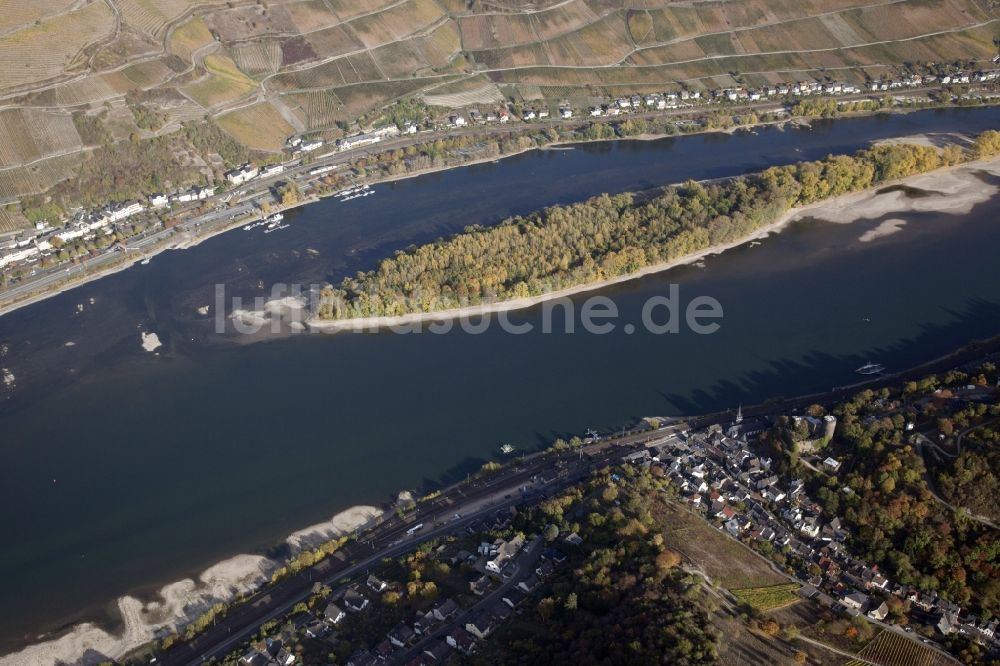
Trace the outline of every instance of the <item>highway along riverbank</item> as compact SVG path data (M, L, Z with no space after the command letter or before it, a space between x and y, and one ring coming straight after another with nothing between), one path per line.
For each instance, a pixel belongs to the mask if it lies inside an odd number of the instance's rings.
M924 210L890 211L846 225L812 218L790 223L783 233L692 264L600 290L616 304L622 325L608 335L540 332L538 307L510 313L512 323L536 323L535 332L514 336L492 327L486 333L290 335L253 344L214 333L214 285L247 299L267 295L275 282L335 283L401 248L554 204L692 179L718 178L861 148L875 140L922 134L980 131L1000 125L1000 111L976 108L812 124L812 128L578 146L572 150L544 151L378 186L378 195L345 203L329 199L286 214L290 228L267 236L235 229L187 250L170 253L0 318L0 368L12 381L0 383L0 430L7 463L0 473L0 498L13 539L0 554L0 566L12 572L0 594L0 652L53 638L86 620L121 629L120 597L156 600L164 586L202 573L239 554L268 557L293 532L355 506L381 506L402 489L425 490L457 480L497 456L501 442L529 451L590 427L612 429L643 415L696 414L854 383L856 368L871 359L895 371L999 332L1000 280L995 267L997 199L979 202L968 213ZM713 335L626 333L624 323L638 323L643 304L674 284L688 297L712 296L725 308L721 328ZM141 333L156 333L163 346L150 353L141 348ZM896 233L869 234L894 218ZM994 176L979 174L985 187L995 187Z

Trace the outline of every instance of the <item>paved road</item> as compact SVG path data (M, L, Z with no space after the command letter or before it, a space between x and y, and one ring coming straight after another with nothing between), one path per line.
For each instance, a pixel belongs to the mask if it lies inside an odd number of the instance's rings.
M203 231L211 227L225 228L231 224L229 217L234 212L250 213L256 200L269 195L268 190L276 181L292 179L301 186L317 179L308 172L320 166L342 167L358 159L435 140L466 136L487 137L512 133L531 127L536 128L575 126L594 119L577 117L569 120L554 118L485 126L478 125L440 130L426 130L413 135L404 135L369 146L342 152L334 151L310 158L311 162L298 158L285 163L286 170L281 174L252 182L242 189L241 203L236 207L225 208L233 195L233 191L226 191L188 208L174 211L174 217L182 217L205 205L212 205L217 209L201 216L190 219L171 229L164 229L139 238L129 239L128 246L152 255L174 246L179 239L171 238L177 233ZM1 315L28 303L45 298L59 291L77 286L85 281L84 276L97 274L122 260L117 251L109 251L69 267L62 266L42 271L7 289L0 290L0 299L6 305L0 306ZM783 100L741 104L710 104L651 112L643 111L620 116L616 120L674 117L719 111L734 114L752 111L760 113L781 110L791 103ZM854 101L879 98L871 93L837 96L838 101ZM927 93L933 88L919 88L906 91L913 94Z
M629 432L589 445L581 450L558 455L532 454L516 465L492 477L471 483L453 486L433 500L419 506L416 512L403 519L392 517L372 529L320 564L256 594L231 610L224 620L192 641L180 644L161 655L160 662L169 666L198 664L211 657L222 657L254 633L260 624L286 613L297 603L308 596L314 582L321 581L327 584L356 575L387 557L394 557L414 549L420 542L458 531L496 511L552 493L583 478L594 468L618 459L630 449L662 441L678 426L669 426L658 431ZM875 388L996 355L1000 345L1000 339L984 344L978 344L909 371L873 380L865 386ZM858 385L807 396L776 400L742 409L745 416L771 416L803 408L815 402L828 404L846 398L861 389ZM728 411L684 419L691 428L702 428L731 421L732 413ZM407 530L420 523L425 524L416 534L408 535ZM461 514L461 519L448 522L454 514Z
M180 644L161 655L159 661L168 666L198 664L212 657L220 658L251 636L262 623L285 614L308 595L316 581L329 585L362 572L388 558L413 550L421 542L459 531L497 511L550 494L585 477L595 465L606 464L628 451L627 447L663 437L655 433L631 433L607 443L594 444L588 450L597 452L594 458L574 452L555 456L538 454L531 456L508 472L473 483L453 487L437 498L420 506L416 512L403 519L393 516L323 562L254 595L245 602L234 607L224 619L192 641ZM421 523L425 526L412 535L406 531ZM456 513L462 516L457 520L452 518Z
M513 588L520 582L532 574L545 547L544 543L539 543L511 574L510 578L504 581L496 589L491 591L471 607L462 611L452 620L443 622L426 636L408 648L398 651L388 660L389 664L404 664L413 658L420 655L425 649L432 648L445 638L453 626L464 627L467 622L479 611L491 608L498 602L502 602L503 595Z

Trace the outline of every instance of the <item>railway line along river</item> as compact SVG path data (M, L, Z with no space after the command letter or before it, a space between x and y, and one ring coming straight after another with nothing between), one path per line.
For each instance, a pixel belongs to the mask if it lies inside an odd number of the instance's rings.
M52 637L86 619L120 625L119 596L156 599L162 587L212 568L207 585L227 586L233 571L255 567L292 533L354 506L382 504L402 489L421 490L456 480L498 455L501 442L529 451L568 433L615 427L643 415L693 414L856 382L855 369L871 359L894 371L934 358L971 341L1000 333L1000 276L995 269L1000 199L990 198L961 213L913 206L903 212L872 204L872 215L848 225L805 219L755 245L600 290L616 304L621 322L639 323L644 302L677 284L685 299L709 295L725 308L718 333L657 335L621 325L607 335L534 331L514 336L494 326L475 336L456 328L445 335L384 333L234 338L212 332L215 284L225 284L228 295L266 295L272 283L337 281L402 247L553 204L684 180L727 176L864 147L877 139L1000 129L1000 108L934 111L817 123L810 128L581 145L572 150L543 151L378 186L376 195L345 203L327 200L287 214L290 227L273 234L231 231L188 250L175 251L0 318L0 440L6 463L0 473L0 499L9 537L0 559L5 575L0 595L0 654ZM537 307L508 314L513 323L538 323ZM188 586L170 585L165 604L183 602ZM994 175L978 173L984 191L997 187ZM923 190L885 196L924 197Z

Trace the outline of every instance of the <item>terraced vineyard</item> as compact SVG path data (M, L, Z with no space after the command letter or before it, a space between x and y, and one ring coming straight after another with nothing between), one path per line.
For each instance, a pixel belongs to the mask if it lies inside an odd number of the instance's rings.
M100 2L86 4L76 10L58 13L46 18L40 18L33 23L16 28L0 37L0 89L8 89L59 76L78 67L84 48L113 34L115 26L114 16L107 4Z
M272 104L264 102L223 115L218 120L219 125L243 144L258 150L273 152L279 152L288 136L295 132L295 128L287 122L281 114Z
M795 582L764 587L737 589L731 592L741 601L760 611L766 611L784 607L793 604L801 599L795 593L801 586Z
M167 132L210 115L247 147L270 151L282 146L276 135L293 113L296 127L336 138L350 122L404 97L415 96L443 109L475 105L492 108L506 100L533 105L588 104L605 97L684 88L702 91L739 84L750 88L787 81L834 79L859 84L870 78L898 74L906 63L961 63L970 70L991 65L1000 31L1000 9L985 0L649 0L628 5L602 0L285 0L241 4L219 0L34 0L0 0L0 94L10 106L57 112L84 111L95 118L130 95L130 108L145 112L146 126L128 128L118 113L114 136L149 135L148 117L163 116ZM16 140L0 149L0 164L12 167L74 147L70 140L55 148L30 148ZM247 122L273 116L272 101L287 112L259 138L248 131ZM17 190L20 176L6 183ZM245 113L232 110L252 104Z
M873 663L883 666L949 666L957 662L900 634L889 631L882 631L857 654L864 659L849 660L844 666L869 666Z

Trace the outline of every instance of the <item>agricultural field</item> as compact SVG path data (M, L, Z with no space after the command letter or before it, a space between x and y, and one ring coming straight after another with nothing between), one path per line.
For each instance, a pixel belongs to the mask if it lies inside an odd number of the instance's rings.
M0 112L0 168L14 166L35 161L51 155L70 152L82 148L82 142L73 121L72 117L67 113L41 111L34 109L10 109Z
M5 34L34 23L39 20L68 10L74 5L75 0L34 0L30 2L24 2L20 0L0 0L0 34Z
M869 662L873 662L882 666L949 666L956 662L906 637L894 632L885 630L880 633L857 654L864 659L848 661L844 666L869 666Z
M311 33L338 23L339 19L333 12L324 0L303 0L295 2L290 2L284 7L299 33L304 34Z
M169 24L184 15L195 7L215 4L219 5L223 4L222 0L116 0L126 24L135 29L156 38L162 37L166 32Z
M223 9L205 15L204 19L209 28L217 34L223 43L230 43L268 36L297 34L298 30L291 16L283 5L272 3L266 7L262 5L237 6Z
M261 40L235 45L231 50L231 55L239 70L254 78L261 78L267 75L276 73L281 66L283 57L281 45L277 40Z
M67 13L54 15L0 36L0 91L62 76L83 65L80 56L83 49L113 34L115 26L114 16L108 5L102 2L92 2Z
M332 90L344 105L349 117L355 118L373 109L379 108L395 100L417 92L422 89L428 84L428 80L414 79L413 80L360 84L336 88Z
M338 121L346 120L349 116L347 110L334 93L327 91L316 91L283 95L280 99L296 116L309 131L332 129Z
M361 42L349 29L341 25L336 25L313 32L306 36L305 41L313 49L313 57L318 58L334 57L366 50Z
M295 133L295 129L271 103L264 102L222 115L217 120L218 125L226 132L246 146L256 150L277 153L281 151L287 138Z
M241 72L234 62L229 57L218 55L213 55L205 58L204 64L206 71L206 75L197 81L183 88L183 92L198 104L206 108L216 107L242 98L258 87L251 79Z
M200 18L193 18L173 30L168 41L169 51L185 60L190 61L196 51L214 43L214 38L205 22Z
M351 28L368 49L400 40L416 33L422 32L446 16L433 0L407 0L404 3L392 6L384 11L359 17L350 22Z
M71 107L100 103L120 96L134 86L123 73L118 72L99 75L91 75L56 86L53 90L56 106Z
M426 94L422 97L427 105L455 109L471 106L495 104L503 101L504 97L495 84L488 83L470 90L448 93Z
M0 0L0 94L15 112L63 114L82 110L92 116L107 108L108 131L115 140L127 140L133 132L124 98L129 94L167 123L156 131L167 133L210 116L249 149L279 150L277 131L358 132L357 119L376 117L383 106L413 95L440 109L498 105L508 96L550 108L565 100L575 104L599 103L607 96L656 92L681 86L702 91L735 85L756 86L809 79L865 83L866 78L898 74L906 63L961 63L970 70L991 67L1000 34L1000 6L979 0L647 0L629 3L595 0L274 0L243 2L215 0ZM1 126L0 167L11 169L76 148L70 134L51 141L37 134L52 124L47 121L15 138ZM4 176L8 191L25 190L24 174L13 171ZM248 128L257 121L274 123L259 136ZM1 124L17 123L15 115L4 115Z
M770 611L787 606L802 600L795 593L801 586L795 582L763 587L738 589L732 590L733 595L738 599L759 611Z
M320 65L277 76L269 80L268 85L269 89L286 90L301 90L324 89L369 81L375 82L384 80L382 73L370 52L366 52L356 55L351 55L335 59Z
M342 21L347 21L360 16L376 13L380 11L396 4L397 0L328 0L327 3Z
M768 562L752 553L749 549L708 524L703 519L676 503L660 500L649 508L665 527L664 540L667 545L681 553L713 581L730 590L782 586L788 583L788 579L773 570Z
M16 206L0 206L0 234L3 234L24 229L30 228L30 223L24 216Z
M122 70L121 74L133 86L142 89L152 88L165 82L175 74L164 58L138 62Z
M78 152L66 156L56 157L33 163L27 166L22 166L5 169L0 169L0 202L15 201L26 195L42 193L52 188L58 183L74 176L76 170L83 158L83 154Z

